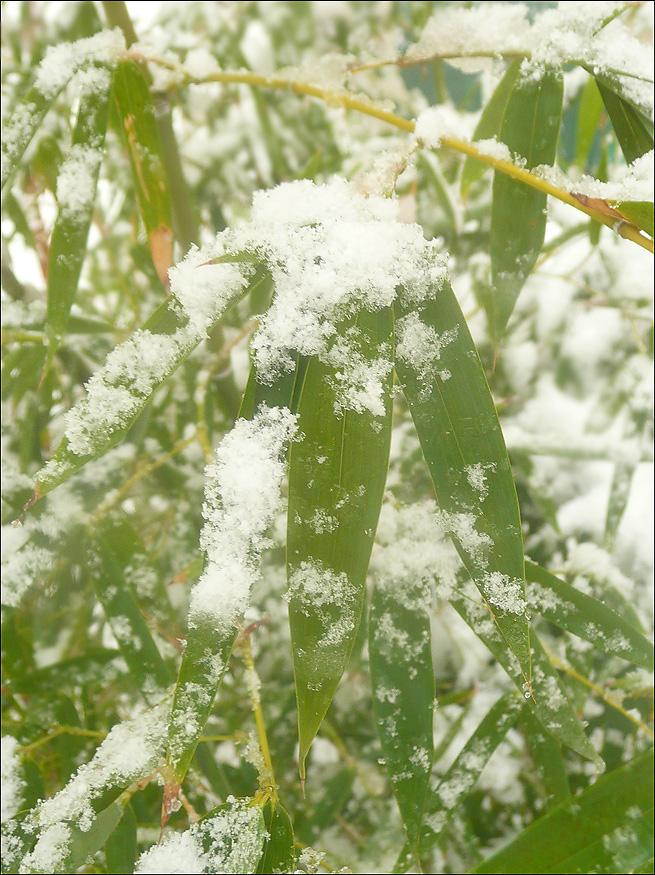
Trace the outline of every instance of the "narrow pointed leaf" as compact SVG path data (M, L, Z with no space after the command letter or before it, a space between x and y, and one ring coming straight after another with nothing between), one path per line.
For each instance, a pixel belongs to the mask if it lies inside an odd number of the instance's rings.
M436 787L428 795L425 806L424 819L420 835L419 850L421 855L429 851L438 840L441 832L458 808L474 787L491 756L516 722L523 707L523 701L514 693L507 693L498 699L479 724ZM394 868L394 872L406 872L413 862L410 845L407 841Z
M509 845L474 869L475 873L570 873L612 873L634 871L653 856L653 754L651 750L601 778L584 792L561 804L526 829Z
M521 62L517 60L510 64L484 109L472 137L473 142L499 137L508 100L513 90L520 70ZM482 177L488 167L468 156L464 163L461 180L461 195L465 198L471 185Z
M516 661L506 648L502 637L486 606L458 593L449 599L454 608L471 627L506 671L517 687L526 697L527 704L543 727L556 738L584 757L600 765L601 761L593 746L585 734L584 729L570 701L556 671L533 630L531 634L532 677L531 685L532 696L528 695L523 675Z
M497 171L494 175L490 239L492 286L484 303L492 336L497 340L502 334L512 313L519 294L536 261L544 241L546 222L547 198L545 194L523 184ZM551 165L555 162L562 110L563 88L561 71L547 70L540 76L536 74L518 78L507 104L499 139L507 145L512 153L525 160L527 170L542 164Z
M655 236L654 221L654 205L652 202L638 201L618 201L611 203L611 206L619 212L639 228L644 231L652 237Z
M629 164L653 149L653 123L648 119L632 105L624 100L602 82L597 79L598 87L626 161Z
M520 515L514 482L501 429L482 366L461 309L449 285L445 283L419 314L402 305L397 306L397 342L396 371L409 405L440 508L442 526L449 531L467 569L486 600L506 640L506 644L518 659L526 680L530 677L529 626L525 611L524 566Z
M95 533L90 548L91 573L97 596L102 605L111 629L137 686L148 703L152 705L161 699L172 679L139 608L135 592L123 573L123 568L112 552L109 540L100 531Z
M423 817L425 799L433 760L433 718L434 688L428 595L420 583L382 579L378 581L372 597L369 618L369 653L374 713L383 756L410 845L415 848Z
M102 70L95 76L92 87L82 92L70 154L60 168L57 186L57 195L59 210L52 234L48 258L47 291L47 316L46 331L48 343L48 364L52 359L66 330L72 305L74 301L85 254L88 233L93 213L97 183L102 159L102 153L108 121L112 81L111 72Z
M379 416L368 410L339 409L339 367L313 359L308 365L298 409L298 430L305 438L291 444L290 458L287 556L289 587L289 611L298 709L300 773L304 777L305 758L346 667L359 626L365 594L365 581L386 478L391 434L391 366L383 377L382 409ZM368 364L391 360L392 317L389 309L371 313L361 311L350 326L343 326L342 337L349 333L358 355Z
M139 209L145 226L154 265L163 284L167 287L167 272L172 263L173 240L171 199L153 103L146 75L134 61L122 61L117 68L114 92L128 148Z
M269 873L289 873L294 871L295 863L294 836L293 828L289 816L278 800L276 799L270 801L265 808L263 814L266 831L268 835L264 845L264 851L256 871L262 875Z
M132 806L127 804L120 822L108 839L104 847L105 852L108 875L122 875L133 871L134 865L137 855L137 821Z
M66 434L47 463L35 476L37 497L41 497L68 479L88 462L100 457L124 438L152 395L201 342L203 335L194 330L176 299L171 296L164 301L138 332L111 352L104 367L94 375L87 385L87 397L68 413ZM214 320L214 325L228 308L251 290L252 286L247 289L240 289L225 299Z
M575 165L582 170L588 169L590 154L598 130L604 105L594 77L590 76L586 82L582 91L578 113L578 122L575 157Z
M563 756L560 743L549 733L545 732L543 728L529 708L524 708L521 717L521 722L523 726L531 755L539 773L546 795L547 807L551 808L568 798L571 794L566 767Z
M531 608L556 625L588 641L601 650L621 657L634 664L652 671L654 664L654 652L652 643L626 619L596 599L584 593L535 564L526 561L526 573L528 602Z

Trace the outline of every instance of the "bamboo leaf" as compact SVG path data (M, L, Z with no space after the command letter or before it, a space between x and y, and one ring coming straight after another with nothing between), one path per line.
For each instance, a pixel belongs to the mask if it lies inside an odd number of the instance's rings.
M37 497L42 497L67 480L88 462L100 457L124 438L152 395L200 343L204 335L195 329L177 300L172 296L167 298L132 338L117 346L108 357L106 364L87 384L87 397L67 414L67 432L50 460L35 476ZM228 308L252 290L251 286L225 297L211 324L215 324ZM210 267L198 265L203 270L220 270L221 266ZM254 283L263 281L259 276Z
M72 828L68 856L52 871L63 873L74 872L96 853L101 850L119 825L125 812L125 798L120 798L97 814L88 830L82 830L77 824Z
M571 794L566 767L559 742L551 735L545 731L528 707L523 709L521 719L530 751L541 778L545 791L548 809L568 798Z
M350 339L354 354L372 368L379 362L383 373L379 416L368 410L339 409L339 367L313 359L308 365L298 408L298 429L305 439L292 443L290 456L287 558L289 589L289 610L298 710L300 775L304 778L306 756L348 662L359 625L365 593L365 581L387 473L391 428L391 368L388 364L392 340L392 311L385 309L374 313L360 312L350 324L342 326L341 337Z
M440 508L440 522L450 534L466 567L486 601L511 650L518 659L526 680L530 678L529 624L525 612L523 549L518 501L505 445L494 405L478 355L462 312L450 286L446 282L427 303L420 315L401 303L397 307L397 344L396 371L409 405Z
M580 99L578 114L578 120L575 157L575 165L582 170L588 169L590 154L599 126L604 104L595 80L591 75L585 83Z
M137 821L131 804L127 804L122 817L116 828L109 837L105 845L106 863L108 875L122 875L133 871L134 865L137 855Z
M421 826L428 783L433 761L433 720L434 682L429 615L428 611L430 594L420 582L388 580L381 578L374 589L369 616L369 653L374 713L383 755L410 845L415 849Z
M171 199L153 103L146 75L134 61L122 61L117 68L114 93L127 144L139 208L146 230L154 265L163 284L168 287L167 271L172 266L173 240Z
M465 594L459 593L450 597L451 604L460 615L471 627L488 648L526 698L526 702L540 723L550 734L586 758L600 765L602 761L588 739L556 671L533 630L531 634L532 680L529 688L516 661L506 648L505 643L487 607L476 602Z
M419 851L421 855L429 851L438 840L441 833L460 804L472 790L493 753L516 722L523 707L523 701L514 693L507 693L497 700L470 737L434 790L430 791L426 800L423 825L420 832ZM411 846L406 843L393 870L398 873L407 871L412 863Z
M57 195L59 210L52 234L48 257L47 290L47 314L46 333L48 345L47 365L51 362L66 330L71 307L74 301L85 254L87 237L92 218L98 177L102 160L102 151L107 127L112 81L110 71L102 71L102 77L95 75L93 85L82 92L70 154L60 168L57 185Z
M528 600L530 607L556 625L588 641L601 650L621 657L637 665L652 671L654 664L653 646L643 634L624 618L598 600L584 593L535 564L526 561L526 573Z
M264 844L264 851L256 871L262 875L275 872L280 873L286 873L294 871L295 861L294 838L293 828L288 814L277 799L272 799L266 806L263 813L265 828L268 836Z
M500 135L503 120L508 101L518 78L521 62L517 60L510 64L484 109L472 137L473 142L491 139ZM481 163L468 156L464 163L461 180L461 196L466 198L471 185L482 177L487 168Z
M655 237L654 218L654 204L650 202L638 201L619 201L617 202L612 202L611 206L623 215L627 219L652 237Z
M653 123L634 107L611 90L597 77L597 85L608 113L625 159L628 164L632 163L638 158L653 149Z
M497 171L494 175L490 239L492 287L484 303L492 336L496 341L500 338L512 313L519 294L536 261L544 241L546 222L547 196L541 192L525 185ZM511 152L525 160L527 170L542 164L551 165L555 162L562 110L563 88L561 71L547 70L540 77L535 73L519 77L508 100L499 139L507 145Z
M584 792L561 804L526 829L506 847L474 869L474 873L579 873L611 873L633 871L652 857L653 835L653 754L651 750L601 778Z
M159 701L172 680L138 605L135 593L123 573L122 567L111 550L110 542L101 529L93 534L90 546L91 573L97 596L103 607L108 621L123 656L138 688L148 703L152 705Z

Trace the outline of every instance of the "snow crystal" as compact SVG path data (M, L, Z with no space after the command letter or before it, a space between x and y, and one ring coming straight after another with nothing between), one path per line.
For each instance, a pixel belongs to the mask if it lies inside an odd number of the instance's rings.
M103 31L91 37L79 40L73 43L65 43L49 48L39 66L34 84L45 98L52 98L60 91L79 68L88 63L108 64L116 62L125 49L125 40L119 28Z
M396 322L396 335L397 339L396 354L399 360L415 371L422 385L421 394L426 395L432 391L432 385L435 375L440 374L438 363L441 357L441 351L456 340L458 335L458 326L439 334L430 326L424 323L416 312L411 312Z
M0 770L1 774L1 822L3 823L15 815L21 806L25 784L22 774L22 769L19 757L19 743L14 737L7 735L2 737L0 750L1 758Z
M485 575L482 582L482 587L485 598L492 604L504 611L520 615L525 615L526 606L524 584L522 580L516 579L510 579L508 575L497 572L492 572Z
M98 150L82 144L75 144L71 148L59 171L56 190L59 207L63 216L70 218L77 218L84 219L91 208L95 194L97 172L102 159L102 153Z
M389 350L384 345L379 348L380 355L369 360L364 357L359 350L363 342L360 330L352 328L337 336L322 359L336 369L328 381L336 392L335 412L338 416L345 409L361 412L368 410L375 416L381 417L385 414L384 391L384 382L393 368Z
M485 464L480 462L465 467L467 479L471 487L479 493L479 497L482 502L488 494L488 485L486 481L486 476L485 471L490 470L495 470L495 463L489 463Z
M200 543L207 556L206 568L191 594L190 622L193 626L201 616L210 617L222 628L228 629L247 605L252 584L258 578L259 556L268 543L265 533L278 507L280 486L285 470L283 451L287 442L293 438L296 428L296 417L286 408L268 408L262 405L252 421L240 419L216 449L215 462L207 467L203 515L206 521L201 533Z
M464 550L476 563L482 567L486 566L488 549L493 546L493 541L489 535L477 531L475 527L477 518L473 513L449 513L440 509L436 514L439 524L445 532L450 532Z

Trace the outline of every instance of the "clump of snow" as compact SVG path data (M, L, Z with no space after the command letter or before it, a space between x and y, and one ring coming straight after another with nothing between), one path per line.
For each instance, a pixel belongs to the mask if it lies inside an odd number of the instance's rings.
M202 79L221 71L215 57L208 52L205 48L199 47L193 49L187 53L184 65L184 70L192 77L198 79Z
M96 180L102 157L101 151L82 144L75 144L71 148L59 171L57 179L57 199L62 216L75 217L85 218L90 209L95 196Z
M414 371L422 385L421 395L424 400L433 390L435 377L439 376L443 381L450 377L448 369L438 367L442 350L457 339L458 333L457 326L440 334L431 326L423 322L417 312L412 312L396 321L396 357Z
M524 616L526 609L524 582L518 579L513 580L507 575L500 572L492 572L485 575L482 582L482 588L486 599L492 604L507 612Z
M322 624L327 630L317 641L315 646L326 650L332 647L338 647L346 636L354 630L356 623L356 590L345 572L338 573L317 560L301 562L289 576L288 590L284 597L292 605L304 613L312 612L318 614ZM338 605L339 616L335 619L332 609Z
M39 66L34 85L45 98L53 98L66 84L78 69L89 63L104 64L115 64L126 48L123 35L119 27L112 30L106 30L87 38L71 43L65 43L49 48Z
M471 124L465 124L468 120L464 115L448 105L429 107L421 113L416 120L415 135L418 141L429 148L438 148L443 138L448 137L459 139L467 139L472 133Z
M0 751L1 757L0 761L1 783L1 822L3 823L15 815L21 806L25 785L19 755L20 746L17 740L11 735L2 736Z
M201 617L211 617L222 629L229 629L247 606L252 583L258 578L260 554L268 544L265 533L272 520L280 499L280 486L285 470L283 452L286 445L295 435L297 417L285 408L269 408L262 406L251 422L241 418L217 448L215 462L206 469L206 485L203 515L206 521L201 533L200 543L207 556L206 568L191 594L190 625L195 626Z
M134 869L135 875L155 875L165 872L175 875L199 875L203 873L252 872L257 866L266 834L260 807L256 805L249 805L247 800L238 800L230 796L217 813L206 817L182 833L171 833L165 836L162 841L142 854L138 860Z

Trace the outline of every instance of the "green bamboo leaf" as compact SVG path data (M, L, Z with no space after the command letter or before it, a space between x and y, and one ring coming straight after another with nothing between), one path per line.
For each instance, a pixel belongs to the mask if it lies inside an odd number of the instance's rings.
M438 840L441 833L461 803L472 790L493 753L516 722L523 707L523 701L514 693L507 693L498 699L479 724L434 790L430 791L426 800L424 816L419 842L419 851L421 855L429 851ZM412 853L410 845L407 841L394 868L394 873L405 872L412 864Z
M386 479L391 433L391 386L392 313L386 308L374 313L362 311L349 323L342 326L334 348L344 341L349 343L352 361L361 361L366 368L378 369L382 388L378 411L341 409L339 381L344 377L344 365L323 363L314 358L308 365L298 408L298 430L305 438L291 445L290 455L287 557L289 587L288 599L298 712L300 775L304 780L306 756L348 662L358 629L364 601L366 576Z
M474 869L474 873L576 873L612 873L633 871L651 858L653 853L653 754L651 750L601 778L584 792L561 804L526 829L506 847Z
M169 296L146 322L130 339L119 345L109 354L106 365L87 382L87 397L68 413L66 434L47 463L35 476L37 497L42 497L67 480L87 463L100 457L122 440L145 407L152 395L200 343L205 335L195 329L175 297ZM259 275L248 288L241 288L225 298L215 314L211 325L216 324L226 310L250 291L263 279Z
M544 241L546 222L547 197L544 193L523 184L497 171L494 175L490 239L492 286L484 302L491 333L495 341L500 338L512 313L519 294L536 261ZM541 164L552 165L555 161L562 112L563 84L561 71L547 70L541 75L534 73L519 77L508 100L499 139L507 145L511 152L525 161L526 168L531 169Z
M539 772L546 796L547 806L551 808L568 798L571 794L566 767L559 742L551 735L545 731L529 708L524 708L521 717L521 721L533 760Z
M109 838L119 825L125 812L125 798L120 798L97 814L88 830L82 830L78 825L72 826L68 855L51 871L62 873L74 872L96 853L102 849ZM37 871L27 869L21 871Z
M580 99L576 142L575 158L574 162L576 166L582 170L588 169L589 163L589 157L599 126L604 104L595 80L591 75L585 83Z
M429 611L431 594L421 582L388 580L381 576L373 592L369 617L369 652L373 705L382 752L410 845L415 849L421 826L428 783L433 761L433 718L434 686Z
M119 64L116 72L114 94L128 148L139 209L145 226L154 265L163 284L168 287L167 271L172 265L173 242L172 213L169 187L162 152L162 147L152 99L146 75L137 63L125 60Z
M264 844L264 851L256 871L262 875L269 873L289 873L294 871L295 861L294 836L293 828L288 814L277 799L272 799L265 807L263 813L265 828L268 836Z
M484 109L472 137L473 142L491 139L500 135L503 120L508 101L516 83L522 61L517 60L510 64ZM485 165L468 156L464 163L461 180L461 192L462 198L466 198L471 185L482 177L487 169Z
M652 671L654 666L653 646L644 635L623 617L596 599L584 593L534 563L526 562L527 593L529 606L554 624L588 641L601 650L621 657L634 664Z
M481 604L465 593L459 592L450 597L451 604L488 648L526 698L526 702L542 726L553 736L586 758L600 765L603 763L588 739L556 671L533 629L531 635L532 676L531 685L527 685L519 666L511 653L508 653L504 640L486 605Z
M653 123L630 103L623 99L607 87L605 83L596 77L598 87L626 161L629 164L653 149L654 140L653 135Z
M396 371L409 405L440 508L440 523L450 534L466 567L486 601L511 650L518 659L526 680L530 679L529 623L525 613L524 567L520 515L514 482L500 425L480 360L458 302L449 285L445 282L419 314L401 303L396 306L397 339Z
M654 204L650 202L638 201L616 201L609 204L624 216L631 222L651 236L655 237L654 218Z
M635 81L630 75L622 75L595 67L582 65L595 79L597 84L613 94L622 101L632 107L643 119L647 123L652 123L653 106L651 93L640 84L640 80ZM653 84L651 79L649 85ZM635 90L634 84L638 86Z
M59 170L57 185L58 215L53 229L48 256L46 333L48 345L47 366L51 362L66 330L71 307L74 301L85 254L88 233L92 218L97 184L102 158L102 153L108 121L112 79L111 71L103 70L101 75L95 75L92 86L83 90L70 152Z
M95 589L120 650L139 690L149 704L153 704L162 698L172 679L139 608L135 592L123 573L122 567L112 552L109 539L104 537L102 528L92 535L89 552L90 568Z
M107 840L105 845L106 867L108 875L121 875L132 872L137 855L137 821L131 804L126 804L122 818L116 828Z

